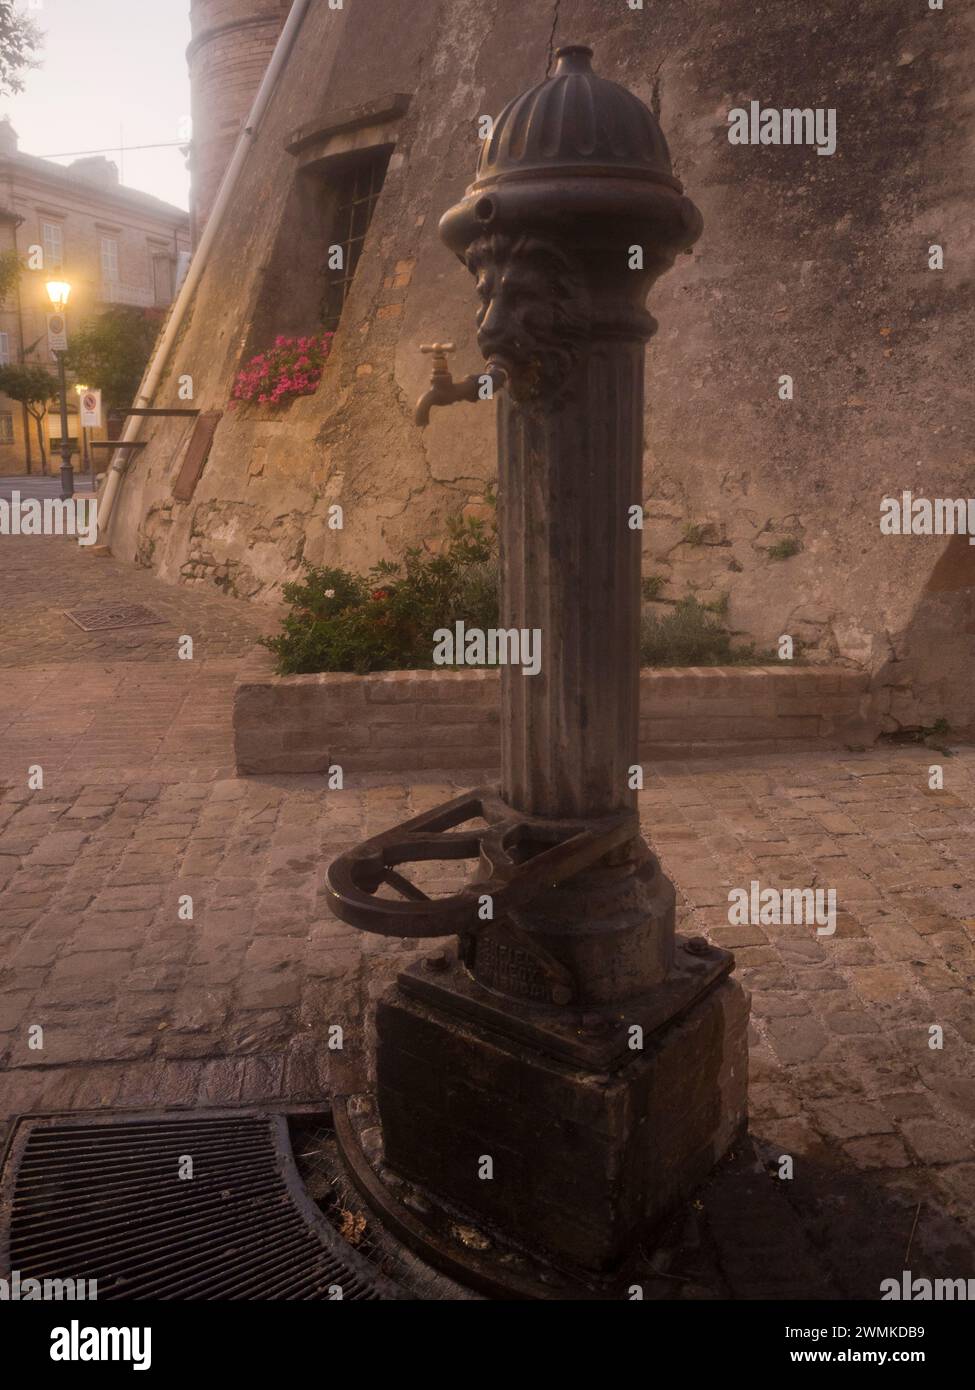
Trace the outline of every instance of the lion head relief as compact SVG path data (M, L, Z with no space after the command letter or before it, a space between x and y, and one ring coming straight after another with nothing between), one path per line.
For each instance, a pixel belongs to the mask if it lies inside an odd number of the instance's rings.
M485 359L497 359L509 370L509 391L518 403L550 402L559 395L577 361L590 327L589 297L581 267L563 249L539 237L495 234L477 239L468 249L466 263L474 277L481 304L477 314L478 344Z

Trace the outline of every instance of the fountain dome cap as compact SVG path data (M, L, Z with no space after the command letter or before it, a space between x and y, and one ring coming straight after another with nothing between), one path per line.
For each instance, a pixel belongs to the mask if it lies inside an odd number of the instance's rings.
M592 68L593 49L585 45L575 44L558 48L555 73L508 103L496 120L491 138L483 142L474 185L480 187L511 178L564 177L574 172L590 174L600 172L626 178L649 179L680 188L672 173L672 162L665 137L654 115L638 97L617 83L596 74Z
M622 236L654 247L653 258L668 263L698 238L702 225L700 215L673 173L668 144L654 115L638 97L617 83L593 73L591 47L575 44L558 48L555 73L508 103L497 119L491 137L482 144L474 180L461 201L441 217L440 237L463 260L470 244L484 234L520 234L533 230L569 244L614 250Z

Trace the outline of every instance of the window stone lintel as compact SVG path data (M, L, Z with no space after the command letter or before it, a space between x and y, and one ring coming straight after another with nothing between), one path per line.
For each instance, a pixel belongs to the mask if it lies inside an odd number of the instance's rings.
M405 93L387 93L373 100L342 111L333 112L293 132L285 147L288 153L297 158L300 166L316 163L355 150L396 143L396 124L409 107L412 95Z

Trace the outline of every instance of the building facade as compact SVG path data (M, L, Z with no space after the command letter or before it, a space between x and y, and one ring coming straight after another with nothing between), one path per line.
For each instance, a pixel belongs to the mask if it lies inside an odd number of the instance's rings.
M841 660L870 671L885 697L890 730L975 722L975 549L964 536L885 535L880 528L882 497L906 488L947 499L971 493L973 236L965 170L975 138L966 56L975 44L975 17L961 7L864 0L853 18L844 0L745 0L563 1L557 6L526 6L522 0L381 0L323 3L312 4L244 167L156 402L175 405L179 376L191 374L199 409L222 414L198 481L173 493L192 434L180 421L154 421L118 497L110 538L114 550L177 583L220 583L243 596L274 601L305 561L361 568L419 542L439 543L449 514L484 510L496 475L493 406L464 404L436 411L424 432L413 421L413 404L430 379L422 344L453 339L455 375L478 367L472 279L438 239L437 221L471 182L487 117L548 72L558 44L590 42L596 71L625 85L660 115L679 177L704 214L704 236L655 289L651 309L661 325L647 356L644 567L668 602L690 594L724 607L730 627L767 650L788 634L812 660ZM230 408L236 375L249 357L283 336L314 332L338 326L319 390L282 408ZM731 140L730 113L753 105L817 113L835 122L835 147ZM328 248L350 249L338 284ZM343 529L329 525L333 505L343 508Z
M131 307L160 320L172 302L190 253L189 218L185 211L119 183L117 165L101 156L79 159L66 166L19 152L16 133L7 121L0 122L0 252L15 253L22 266L19 282L0 307L0 360L2 364L33 363L57 371L47 343L47 318L51 307L46 288L48 280L62 278L72 286L67 315L68 333L116 305ZM42 467L36 427L19 404L0 396L0 474L17 474ZM52 408L42 426L49 456L51 441L59 442L60 424L57 410ZM77 440L76 395L71 391L71 436ZM47 471L56 471L57 461L49 457Z

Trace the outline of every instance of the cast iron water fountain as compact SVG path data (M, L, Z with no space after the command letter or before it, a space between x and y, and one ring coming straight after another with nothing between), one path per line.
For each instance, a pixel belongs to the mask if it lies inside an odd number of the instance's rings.
M698 1185L745 1127L748 998L731 977L730 953L675 934L675 891L639 830L637 802L641 534L630 522L642 502L645 343L657 327L644 302L653 283L701 233L701 217L674 176L666 142L654 115L633 94L592 73L590 48L560 48L554 75L507 105L483 147L474 184L440 222L440 235L477 279L478 343L488 366L456 383L447 367L448 344L435 344L432 387L417 407L420 425L435 407L497 394L503 628L541 631L541 671L501 667L501 789L475 791L363 843L330 865L327 890L335 914L362 929L407 939L457 935L460 949L405 970L378 1006L377 1098L387 1167L513 1244L564 1267L593 1272L612 1270ZM474 858L478 866L462 892L430 900L402 870L413 861ZM378 895L384 884L403 900Z

